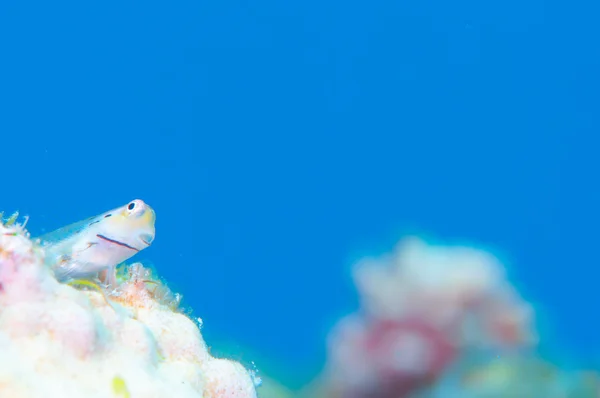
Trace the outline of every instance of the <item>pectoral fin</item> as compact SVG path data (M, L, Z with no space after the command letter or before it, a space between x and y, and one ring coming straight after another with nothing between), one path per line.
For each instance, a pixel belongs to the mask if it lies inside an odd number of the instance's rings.
M117 287L116 267L110 267L110 268L100 271L98 275L101 282L106 285L110 288L114 288Z
M55 278L60 282L65 282L75 278L80 271L79 269L80 267L77 262L72 260L71 256L62 256L57 265L52 269L54 273Z
M62 283L75 279L87 279L91 277L93 278L97 272L93 272L98 266L92 263L82 262L71 257L67 257L66 259L63 259L52 269L57 280Z

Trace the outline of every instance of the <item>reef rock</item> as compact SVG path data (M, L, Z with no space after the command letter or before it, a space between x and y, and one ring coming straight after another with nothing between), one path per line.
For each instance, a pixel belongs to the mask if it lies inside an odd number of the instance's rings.
M142 278L143 266L136 264L114 294L78 288L72 285L59 283L44 264L44 250L31 240L25 229L12 220L9 224L0 222L0 397L21 398L53 397L96 398L132 397L137 398L163 397L194 398L253 398L257 396L253 376L240 363L211 356L203 339L197 323L184 314L175 310L168 291L158 282Z

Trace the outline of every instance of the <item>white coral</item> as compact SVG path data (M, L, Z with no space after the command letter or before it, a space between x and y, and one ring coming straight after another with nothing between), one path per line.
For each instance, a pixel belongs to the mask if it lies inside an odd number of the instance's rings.
M48 270L42 265L43 251L32 242L23 228L17 225L3 225L0 221L0 397L22 398L53 397L81 397L94 398L123 397L256 398L256 391L250 374L240 363L211 357L195 321L155 301L139 283L125 284L122 295L112 298L112 307L99 292L80 290L57 282ZM124 386L117 389L112 385L116 381L124 381Z

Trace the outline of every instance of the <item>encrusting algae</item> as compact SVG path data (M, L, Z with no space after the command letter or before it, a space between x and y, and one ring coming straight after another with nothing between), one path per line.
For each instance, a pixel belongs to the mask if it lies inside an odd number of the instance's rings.
M60 239L32 240L16 213L5 220L0 216L0 397L20 398L57 397L116 398L176 397L181 398L255 398L257 394L250 372L238 362L212 357L196 323L179 310L180 296L170 291L167 286L140 263L121 265L129 257L121 244L140 249L143 242L152 243L155 212L142 201L133 201L123 207L62 229ZM127 215L132 203L145 209L145 221L128 224ZM113 224L99 225L119 213L123 218Z
M117 396L124 398L131 398L131 396L128 390L125 382L124 379L116 375L113 379L113 390Z

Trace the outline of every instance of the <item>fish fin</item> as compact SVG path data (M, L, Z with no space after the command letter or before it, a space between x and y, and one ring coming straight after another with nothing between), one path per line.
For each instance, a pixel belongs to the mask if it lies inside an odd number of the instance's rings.
M82 243L79 248L75 249L69 254L60 254L53 262L52 257L46 260L53 272L57 280L62 283L72 279L78 279L84 275L94 275L94 272L89 272L89 266L95 267L92 263L84 262L81 261L79 255L98 243L94 242Z
M56 264L51 265L51 268L57 280L62 283L74 279L80 279L82 274L91 274L88 272L83 271L86 267L87 263L78 261L74 255L64 254L57 258Z
M100 215L85 219L81 221L73 223L37 237L41 242L42 246L43 245L55 244L75 235L80 233L88 227L100 219L104 215Z
M117 286L117 282L116 267L111 267L99 272L99 278L101 282L110 288L116 288Z
M52 268L55 277L60 283L65 282L73 279L78 272L79 267L80 268L79 264L71 259L70 256L60 256L63 257L68 257L68 260L60 261L57 265Z

